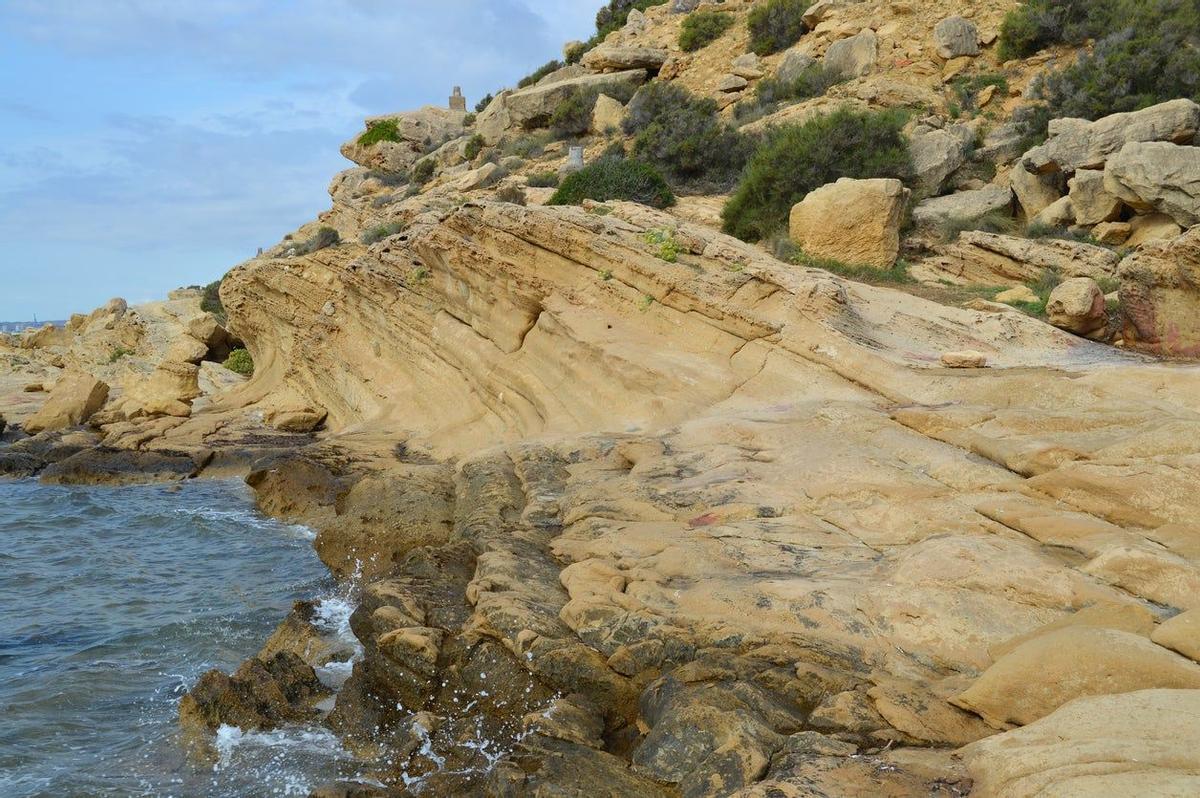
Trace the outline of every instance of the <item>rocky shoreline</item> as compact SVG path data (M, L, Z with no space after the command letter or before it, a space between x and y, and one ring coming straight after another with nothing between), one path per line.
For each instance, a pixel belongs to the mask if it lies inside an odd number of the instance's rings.
M89 485L243 476L266 514L316 530L315 551L334 576L355 587L354 650L331 643L303 602L235 674L207 673L180 703L180 722L203 747L218 729L324 723L363 761L370 779L318 789L318 798L395 795L880 796L1176 795L1199 791L1200 614L1200 370L1186 357L1199 351L1196 198L1183 171L1153 178L1150 167L1199 153L1200 105L1183 98L1096 120L1053 120L1047 142L1027 148L1013 124L1049 54L1000 62L991 49L1009 2L985 3L969 21L951 4L819 2L805 12L801 44L763 57L750 52L745 20L754 3L665 3L636 13L585 56L495 98L475 117L458 107L376 117L342 152L356 164L331 183L332 209L221 279L217 303L195 288L134 309L117 299L89 315L0 343L0 476ZM922 109L903 124L913 175L828 182L793 205L785 242L748 243L719 231L724 195L684 196L666 210L620 199L549 205L569 149L548 133L554 112L582 91L606 90L579 136L587 163L621 161L636 87L669 83L704 95L725 125L766 78L815 66L847 72L824 94L764 109L742 132L849 109ZM720 12L737 18L708 47L684 54L675 43L688 14ZM970 120L953 104L960 77L981 81ZM335 690L317 674L332 663L349 674ZM248 378L222 366L253 362ZM1015 235L1051 223L1054 235Z

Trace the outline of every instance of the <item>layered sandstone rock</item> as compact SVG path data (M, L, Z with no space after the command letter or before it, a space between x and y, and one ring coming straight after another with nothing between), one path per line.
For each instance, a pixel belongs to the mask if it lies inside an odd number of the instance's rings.
M811 192L791 210L789 226L791 240L807 254L819 258L830 258L844 263L868 265L887 270L895 263L899 250L899 228L910 193L899 180L856 180L844 178Z
M1147 345L1164 353L1184 355L1200 354L1200 225L1179 238L1147 244L1121 262L1119 271L1122 309L1125 320L1125 336L1127 340Z

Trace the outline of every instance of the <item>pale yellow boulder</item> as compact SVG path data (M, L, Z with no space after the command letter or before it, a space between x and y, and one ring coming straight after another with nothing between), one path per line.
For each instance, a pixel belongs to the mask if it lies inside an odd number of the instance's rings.
M63 429L84 423L103 406L108 397L109 386L89 374L77 371L64 373L58 380L42 407L23 424L25 431L31 433Z
M1104 295L1096 281L1089 277L1079 277L1066 280L1052 290L1046 306L1046 311L1049 322L1055 326L1078 335L1087 336L1103 331L1107 325L1107 315Z
M594 134L601 135L612 129L620 129L624 117L625 107L617 100L602 93L597 99L592 114L591 129Z
M1155 616L1142 605L1133 603L1121 604L1110 602L1102 602L1082 609L1064 618L1033 630L989 649L989 654L997 660L1032 639L1065 628L1075 626L1086 626L1121 630L1149 638L1155 627Z
M1189 798L1200 794L1200 691L1158 689L1078 699L1031 725L973 743L960 752L974 781L971 798L1128 798L1138 796Z
M1031 639L1007 654L985 671L970 688L951 700L953 704L978 714L994 726L1031 723L1049 714L1067 702L1086 696L1114 694L1154 688L1177 688L1200 689L1200 666L1138 635L1123 631L1085 626L1072 626Z
M1176 238L1183 232L1183 228L1166 214L1153 213L1144 215L1139 215L1130 220L1130 235L1125 243L1126 247L1135 248L1150 242Z
M900 181L892 179L875 179L861 180L843 178L834 183L825 185L811 192L791 210L789 229L791 240L805 252L814 257L834 259L846 263L888 269L894 264L899 252L899 233L903 212L910 193Z
M1195 661L1200 661L1200 609L1183 612L1165 622L1156 629L1150 637L1154 642L1171 649Z

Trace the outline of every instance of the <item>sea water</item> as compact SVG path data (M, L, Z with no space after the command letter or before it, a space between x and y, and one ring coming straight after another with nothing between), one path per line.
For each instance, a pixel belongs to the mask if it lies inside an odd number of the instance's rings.
M192 482L179 486L75 488L0 481L0 796L177 796L303 796L320 783L359 775L359 764L319 725L253 733L222 727L214 741L215 758L189 757L177 724L178 700L211 667L231 671L257 651L296 599L317 600L318 620L333 635L347 636L350 602L338 592L312 550L310 530L269 520L253 511L250 491L237 482Z

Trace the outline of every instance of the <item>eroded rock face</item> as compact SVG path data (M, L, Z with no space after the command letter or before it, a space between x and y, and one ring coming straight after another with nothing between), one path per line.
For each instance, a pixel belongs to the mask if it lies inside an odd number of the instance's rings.
M952 282L982 285L1020 284L1037 281L1047 270L1065 278L1089 277L1095 280L1115 278L1121 257L1109 249L1079 242L1057 239L1030 239L977 231L961 233L956 242L943 248L939 257L925 261L919 268L923 279L927 274L934 279L946 279Z
M1121 262L1119 272L1121 283L1120 294L1125 323L1125 336L1128 341L1145 345L1163 353L1193 356L1200 353L1200 225L1178 238L1147 244Z
M978 31L975 25L971 21L960 16L951 16L943 20L936 25L934 31L935 48L939 56L944 59L951 59L964 56L975 56L979 54Z
M546 84L541 84L511 92L501 93L476 120L475 129L490 145L496 143L509 131L518 132L546 126L553 111L561 102L579 90L595 89L601 92L607 90L624 93L641 85L649 77L645 69L629 69L599 74L590 74Z
M989 798L1032 798L1039 795L1190 795L1200 788L1200 779L1195 775L1200 763L1200 727L1180 720L1200 711L1200 690L1155 689L1077 700L1031 725L984 740L963 751L975 786L971 794Z
M942 225L971 222L994 213L1010 215L1013 198L1011 189L1000 186L990 185L980 189L964 191L923 201L914 208L913 219L917 225L927 228L936 228Z
M824 65L827 70L845 79L864 76L874 70L878 57L878 38L873 31L867 30L855 35L838 41L829 46L824 57Z
M899 228L910 193L900 181L887 179L861 180L844 178L813 191L791 209L789 227L791 240L809 255L821 258L831 258L845 263L868 265L887 270L895 263L899 250Z
M216 670L210 671L181 700L179 708L180 720L185 730L193 732L213 732L223 724L250 730L257 729L269 730L285 723L297 723L313 719L317 714L313 705L328 695L328 690L321 685L312 668L292 652L279 652L267 660L256 658L248 660L231 676Z
M1118 153L1126 145L1135 142L1170 142L1181 144L1192 142L1200 128L1200 106L1188 99L1177 99L1134 112L1115 114L1093 122L1068 118L1055 120L1049 125L1050 141L1025 153L1022 159L1023 167L1034 173L1059 172L1073 172L1078 169L1102 169L1110 157Z
M396 140L384 140L363 146L359 135L342 145L341 152L343 156L361 166L386 172L399 173L408 170L430 150L430 144L436 145L462 134L465 112L450 110L433 106L426 106L420 110L371 118L367 120L367 131L380 124L395 125Z
M91 375L83 372L67 372L60 377L39 411L23 423L24 430L30 433L59 430L83 424L105 404L109 393L109 386Z
M1103 179L1104 189L1131 206L1142 211L1164 213L1185 228L1200 223L1200 147L1180 146L1167 142L1141 142L1127 144L1107 162Z

